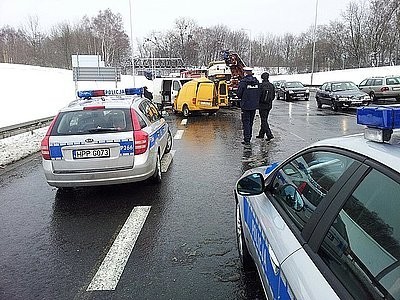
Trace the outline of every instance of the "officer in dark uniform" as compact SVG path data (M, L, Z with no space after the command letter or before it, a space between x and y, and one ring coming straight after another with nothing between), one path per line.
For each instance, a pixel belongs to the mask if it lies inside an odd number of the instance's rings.
M259 133L255 138L264 138L265 134L267 140L271 140L274 137L271 131L268 123L268 119L269 113L272 108L272 102L275 97L275 88L273 84L269 82L269 75L266 71L261 75L262 81L260 85L259 115L260 113L261 127Z
M258 79L253 76L252 68L245 67L244 70L245 75L243 79L239 82L237 93L238 98L242 100L240 102L241 112L241 116L243 127L243 131L244 139L241 143L247 146L250 145L250 141L252 137L252 130L255 114L259 104L260 92L259 87L259 83Z

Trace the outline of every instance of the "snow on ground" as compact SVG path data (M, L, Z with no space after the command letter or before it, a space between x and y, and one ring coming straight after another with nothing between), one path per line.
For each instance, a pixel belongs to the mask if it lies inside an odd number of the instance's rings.
M7 126L56 115L59 109L65 106L71 101L75 99L75 86L71 70L58 69L14 64L0 64L0 79L1 85L0 108L0 128ZM0 140L0 167L25 157L40 150L40 143L48 128L42 128L37 130ZM367 77L381 75L400 75L400 66L341 70L334 71L314 73L313 80L313 85L322 85L325 81L342 80L351 80L357 84ZM78 90L128 88L133 87L133 77L128 75L123 75L120 82L115 87L115 82L78 82ZM310 74L299 74L297 75L285 75L271 76L269 80L293 80L300 81L307 85L310 84ZM135 87L147 86L151 92L154 84L142 76L135 76ZM256 74L258 78L261 74Z

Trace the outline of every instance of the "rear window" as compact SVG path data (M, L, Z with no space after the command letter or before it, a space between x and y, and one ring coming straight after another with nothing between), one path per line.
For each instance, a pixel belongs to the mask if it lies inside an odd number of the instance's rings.
M386 84L389 85L396 85L400 84L400 77L389 77L391 78L386 78Z
M75 135L93 133L100 133L119 132L132 131L132 123L129 109L97 109L95 110L85 110L62 112L60 113L54 126L51 135Z

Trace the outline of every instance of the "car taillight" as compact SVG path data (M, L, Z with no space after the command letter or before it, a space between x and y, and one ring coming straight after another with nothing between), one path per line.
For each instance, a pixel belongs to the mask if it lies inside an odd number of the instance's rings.
M382 87L381 90L381 92L389 91L389 87Z
M47 131L45 136L41 142L41 152L43 159L48 160L50 160L51 159L49 146L49 140L51 132L58 115L53 119Z
M87 106L82 109L84 110L92 110L105 109L105 106L103 105L100 105L96 106Z
M138 130L140 131L134 131L134 151L135 155L142 154L146 152L148 147L148 134L142 130Z
M139 118L136 111L133 109L131 109L131 114L132 122L134 133L134 153L135 155L142 154L146 152L148 147L148 139L149 141L148 134L144 131L143 131L140 125Z
M192 98L192 104L194 104L195 106L196 102L196 98Z

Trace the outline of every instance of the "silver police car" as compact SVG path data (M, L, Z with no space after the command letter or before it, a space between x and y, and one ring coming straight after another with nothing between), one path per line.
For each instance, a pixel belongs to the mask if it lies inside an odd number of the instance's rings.
M161 182L161 160L164 154L168 153L172 147L172 136L168 125L153 103L142 96L142 89L123 89L121 90L99 90L78 92L79 99L72 102L66 107L62 109L54 119L41 143L41 149L44 172L49 185L57 187L72 187L105 185L127 183L145 180L149 178L156 182Z
M239 253L244 269L256 267L268 299L400 299L400 132L392 130L400 127L400 107L364 107L357 110L357 122L368 126L363 134L320 141L295 154L281 163L249 170L238 180L235 191L236 201L236 228Z

